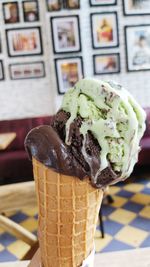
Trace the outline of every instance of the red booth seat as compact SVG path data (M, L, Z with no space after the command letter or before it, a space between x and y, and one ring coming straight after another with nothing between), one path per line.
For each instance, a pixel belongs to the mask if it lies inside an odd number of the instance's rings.
M150 106L149 108L145 108L146 114L147 115L146 122L146 130L143 137L141 141L141 151L139 155L139 159L138 164L141 165L150 165Z
M45 124L45 125L49 125L52 120L52 116L47 116L49 117L44 117L24 119L5 121L0 121L0 133L13 132L17 134L16 138L6 150L0 152L0 184L3 184L21 181L31 180L33 176L32 169L32 163L28 159L27 154L24 148L24 140L28 132L33 128L37 126ZM143 165L150 165L150 108L144 108L147 114L146 125L146 130L143 138L141 142L141 147L142 149L140 153L139 158L138 164Z
M28 159L27 154L24 148L24 140L28 132L33 128L40 125L45 124L49 125L51 122L52 117L48 116L49 117L44 117L34 118L24 119L0 121L0 133L14 132L16 133L16 137L14 141L8 146L8 148L3 151L0 151L0 184L4 184L29 180L31 180L33 176L32 171L32 164Z

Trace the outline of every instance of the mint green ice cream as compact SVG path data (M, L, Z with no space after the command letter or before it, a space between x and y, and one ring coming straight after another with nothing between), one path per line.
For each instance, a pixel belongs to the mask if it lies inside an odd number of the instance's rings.
M71 114L66 124L66 139L65 143L69 146L69 133L71 124L77 116L79 116L84 119L80 128L80 132L83 136L82 153L86 162L90 165L89 156L86 152L85 146L86 134L90 131L97 140L101 148L99 158L100 156L100 167L94 178L95 183L99 174L111 164L113 171L120 174L119 179L117 180L122 180L128 177L131 173L135 164L138 159L138 153L140 150L139 142L145 130L145 112L135 100L128 91L119 85L113 82L106 82L90 78L86 78L81 80L65 94L61 109Z

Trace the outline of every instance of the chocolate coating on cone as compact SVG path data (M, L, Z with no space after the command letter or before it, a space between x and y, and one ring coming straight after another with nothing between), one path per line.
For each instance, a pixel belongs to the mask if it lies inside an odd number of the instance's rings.
M91 177L91 182L94 187L101 188L106 186L115 181L119 176L112 170L111 166L103 170L97 177L95 182L95 176L100 167L100 160L99 155L100 151L100 147L97 141L89 131L86 138L85 148L89 158L88 164L85 160L82 153L82 143L83 139L80 133L79 129L82 123L81 117L77 117L71 125L70 130L70 135L69 137L71 145L65 145L65 125L70 115L64 111L61 111L56 114L53 121L52 126L41 126L34 129L30 131L26 138L25 142L25 146L30 158L34 157L35 158L46 166L58 172L66 175L75 176L82 180L86 177Z
M71 152L70 148L66 146L64 142L60 139L58 135L52 127L47 125L43 126L37 127L30 131L26 138L25 142L25 146L30 158L34 157L46 166L51 168L60 173L66 174L71 176L76 175L76 176L81 178L82 180L85 175L85 171L84 170L72 155Z

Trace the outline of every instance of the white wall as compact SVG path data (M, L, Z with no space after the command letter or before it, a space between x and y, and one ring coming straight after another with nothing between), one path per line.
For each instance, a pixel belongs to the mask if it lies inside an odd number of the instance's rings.
M50 59L49 55L50 47L48 31L49 31L49 27L48 20L46 23L46 8L45 1L39 1L40 13L40 22L28 23L5 24L3 23L2 6L2 2L9 2L7 1L0 1L0 30L2 37L2 54L0 54L0 59L2 59L4 64L5 76L5 80L0 82L0 120L18 118L30 117L35 116L46 115L54 113L54 100L56 96L55 89L52 84L51 80ZM16 28L29 27L33 26L41 26L44 53L40 56L17 57L12 58L8 57L5 35L5 29ZM10 80L9 76L8 67L9 64L14 63L41 61L41 60L45 62L46 72L46 78L22 80ZM23 21L23 15L20 11L21 21ZM20 5L21 8L21 1L18 1ZM45 26L47 22L47 27Z
M93 76L93 63L92 56L93 54L119 52L121 57L121 73L101 76L96 77L107 80L115 80L119 82L133 94L142 106L150 106L150 71L143 71L130 73L126 71L125 45L124 44L124 25L134 25L150 23L150 16L143 16L123 17L122 1L118 0L118 4L117 6L89 8L89 0L81 0L81 10L65 11L46 13L46 8L45 1L39 0L40 8L40 23L34 23L35 26L42 26L44 55L40 56L21 58L8 58L7 53L5 37L4 26L0 28L3 40L3 52L0 57L4 62L6 79L4 82L0 81L0 120L6 119L36 116L50 114L54 113L60 106L62 96L58 96L56 81L54 63L54 58L60 57L64 57L64 55L53 55L49 20L50 16L73 14L77 14L81 15L80 18L81 29L82 51L81 53L70 54L72 55L83 56L84 68L84 72L85 76ZM89 17L90 13L99 11L117 11L119 16L119 30L120 46L117 48L94 50L92 48L91 38L90 19ZM34 80L30 80L10 81L8 71L8 64L15 62L22 62L27 61L33 61L44 60L46 65L46 78ZM3 25L2 10L0 10L0 25ZM18 27L24 27L25 25L20 23L14 26ZM26 27L33 25L26 23ZM10 25L5 26L5 28L10 28Z

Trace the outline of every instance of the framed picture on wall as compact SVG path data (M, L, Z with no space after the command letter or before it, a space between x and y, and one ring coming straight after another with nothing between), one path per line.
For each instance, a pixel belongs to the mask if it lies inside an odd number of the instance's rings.
M119 46L118 26L118 20L117 13L115 12L102 12L104 13L98 12L100 13L92 13L91 16L91 21L92 41L93 47L94 49L107 48L115 47Z
M141 14L146 15L150 14L150 0L123 0L123 5L124 15L128 15L126 16L133 15L139 15Z
M67 58L61 58L55 59L56 77L57 78L58 92L59 94L63 94L76 83L79 79L83 78L83 64L82 57L69 57Z
M53 43L53 49L54 53L64 53L77 52L81 51L80 31L79 26L79 17L76 15L72 15L74 16L66 16L52 17L51 20L52 37Z
M3 64L2 60L0 60L0 81L4 80L4 71Z
M38 2L36 1L23 1L22 3L23 7L24 21L27 22L34 22L39 20L39 15Z
M40 27L33 27L31 28L25 28L11 29L7 29L6 31L7 43L8 53L10 57L23 56L27 56L39 55L43 53L42 47L41 34Z
M10 64L9 66L10 78L13 80L23 79L40 78L45 77L45 69L44 62L38 61L40 62L30 62L26 63Z
M59 11L61 8L61 0L46 0L47 7L47 11L49 12L54 11Z
M68 9L79 9L80 7L80 0L66 0L67 3L66 4Z
M117 0L90 0L90 6L101 6L112 5L116 5L117 4Z
M94 74L97 75L108 74L119 73L120 71L120 57L119 53L112 53L110 54L101 54L95 55L93 56Z
M7 3L3 3L3 13L4 21L6 24L13 23L18 23L20 21L19 14L18 2L5 2Z
M140 25L126 26L125 29L126 51L127 63L127 70L130 71L137 71L150 70L150 24L147 25Z

